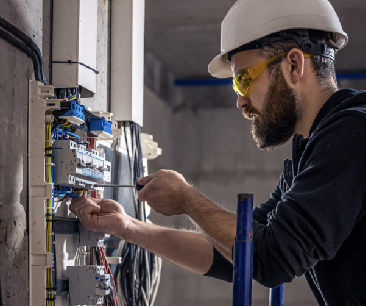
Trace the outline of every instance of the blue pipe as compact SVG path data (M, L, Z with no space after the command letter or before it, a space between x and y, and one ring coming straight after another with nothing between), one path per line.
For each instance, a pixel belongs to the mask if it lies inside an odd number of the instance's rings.
M270 289L270 297L269 306L283 306L284 294L284 285L281 285L281 286L274 288Z
M233 277L233 306L251 306L252 296L252 282L253 260L253 194L238 194L237 213L237 217L236 238L234 244L234 254Z

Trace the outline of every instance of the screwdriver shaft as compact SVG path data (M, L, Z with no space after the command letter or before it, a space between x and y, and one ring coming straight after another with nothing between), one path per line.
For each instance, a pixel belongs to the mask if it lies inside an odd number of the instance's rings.
M133 185L121 185L105 184L97 184L93 186L96 187L131 187L133 188L137 186Z

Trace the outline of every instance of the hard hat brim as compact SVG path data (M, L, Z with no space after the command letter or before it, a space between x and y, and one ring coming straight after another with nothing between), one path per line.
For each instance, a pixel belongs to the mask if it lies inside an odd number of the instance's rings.
M226 59L227 53L223 53L218 55L209 63L208 70L210 74L214 77L219 78L228 78L233 77L233 73L231 69L231 63Z

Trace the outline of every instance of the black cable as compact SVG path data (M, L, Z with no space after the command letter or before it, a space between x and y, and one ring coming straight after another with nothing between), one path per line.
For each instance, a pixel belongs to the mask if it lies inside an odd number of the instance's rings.
M27 46L30 51L25 51L24 48L19 48L17 45L13 44L14 38L10 34L6 39L3 35L2 37L7 40L19 49L26 53L30 57L32 58L34 66L35 72L37 71L37 75L36 80L43 82L46 86L48 83L45 76L43 59L39 48L33 41L33 40L24 33L1 17L0 18L0 26L13 35ZM12 37L13 39L9 41L9 37Z
M12 36L12 35L5 31L1 29L0 30L0 37L7 41L15 47L22 51L23 52L29 57L32 59L34 68L35 75L35 79L42 82L40 70L38 60L31 49L26 45Z
M123 295L126 301L126 306L135 306L143 304L143 295L142 290L145 291L148 304L150 304L152 299L152 292L146 292L147 286L147 269L149 266L150 278L150 282L152 282L155 255L150 253L145 250L140 248L136 245L125 242L120 255L122 259L122 263L117 266L118 271L116 275L116 280L119 276L122 287L121 295ZM133 122L129 122L130 139L132 143L132 152L130 151L127 134L128 129L126 126L126 122L123 122L123 126L126 148L130 171L132 175L133 184L137 182L138 177L143 176L143 171L142 152L140 142L140 129L139 125ZM138 200L137 190L135 196L136 202L134 203L136 218L143 221L146 221L146 213L144 204ZM138 266L138 275L140 282L136 291L136 270Z

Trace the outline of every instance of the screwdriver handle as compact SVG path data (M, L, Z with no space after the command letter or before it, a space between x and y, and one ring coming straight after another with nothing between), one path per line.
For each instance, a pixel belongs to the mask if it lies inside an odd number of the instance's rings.
M142 189L143 189L144 185L140 185L137 181L136 186L136 190L139 191Z

